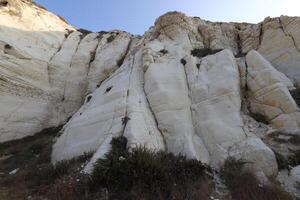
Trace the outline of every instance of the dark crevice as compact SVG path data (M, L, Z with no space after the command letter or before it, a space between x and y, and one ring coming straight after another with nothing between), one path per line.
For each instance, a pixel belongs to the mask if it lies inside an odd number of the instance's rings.
M159 51L160 53L164 55L168 53L169 52L165 49L163 49Z
M244 87L242 91L243 95L242 101L242 105L245 105L242 107L249 111L251 111L250 103L248 102L249 94L248 79L249 72L248 69L248 65L246 59L245 60L245 83Z
M132 40L131 38L128 44L127 48L124 54L117 62L117 66L120 67L123 65L124 61L128 54L129 53L132 42Z
M182 58L180 61L183 66L185 66L187 62L186 60Z
M8 44L5 44L4 48L7 50L12 49L12 46Z
M223 50L224 49L219 49L213 50L209 48L205 48L201 49L196 48L192 50L191 53L192 56L200 58L205 57L208 55L216 54L217 53Z
M103 36L106 32L98 32L98 34L95 39L99 40L98 41L96 46L94 50L90 52L90 59L88 67L87 74L88 75L90 70L91 64L95 59L96 57L97 50L99 46L99 44Z
M74 32L74 30L72 30L66 29L65 38L67 39L70 35L70 34Z
M89 64L91 64L95 59L96 53L97 52L94 51L90 52L90 59Z
M126 126L128 122L130 119L128 116L126 116L122 118L122 125Z
M71 68L73 64L74 57L78 51L80 45L82 41L82 39L79 34L79 40L77 44L76 48L72 56L71 63L70 61L69 68ZM66 76L65 79L66 79L64 83L63 94L64 99L66 95L67 80L69 75L70 75L70 70L69 72Z
M8 3L7 1L4 1L0 2L0 4L1 7L5 7L9 4Z
M299 107L300 107L300 88L296 88L295 90L291 90L290 92L291 96L292 96Z
M243 57L247 56L245 55L247 54L243 53L242 48L242 43L240 35L241 28L237 25L236 24L237 34L236 38L237 48L238 51L235 57L238 58Z
M89 95L86 100L86 103L89 103L91 101L92 97L92 95Z
M257 48L258 49L262 43L263 37L263 23L260 24L260 29L259 40L259 44Z
M196 66L199 71L200 68L200 63L197 63Z
M114 86L109 86L111 87L106 88L105 93L106 93L110 92L113 87Z

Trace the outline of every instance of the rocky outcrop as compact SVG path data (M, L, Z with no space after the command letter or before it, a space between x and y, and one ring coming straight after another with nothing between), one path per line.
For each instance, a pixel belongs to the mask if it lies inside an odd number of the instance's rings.
M299 109L289 91L300 83L299 66L299 18L281 17L272 19L268 18L260 24L234 23L214 23L194 17L188 17L178 12L167 13L157 19L154 26L142 36L137 36L121 31L91 33L77 30L56 16L28 1L10 1L0 7L0 96L0 142L26 137L46 128L66 123L53 147L52 158L53 163L89 152L95 153L84 171L90 172L95 161L105 155L110 148L110 142L113 137L126 136L130 147L144 146L155 151L163 150L197 159L218 169L229 156L245 160L252 169L268 176L276 176L278 170L274 152L260 139L267 131L259 134L251 129L245 119L252 113L258 113L265 117L272 128L288 134L299 135L300 121Z
M246 59L248 68L248 75L247 84L250 92L251 92L249 100L250 102L250 108L251 112L255 113L259 113L265 116L270 123L271 123L273 127L285 132L292 133L299 133L300 115L300 111L296 103L290 93L287 86L293 86L288 79L284 74L280 73L273 68L271 64L255 51L252 50L248 53Z

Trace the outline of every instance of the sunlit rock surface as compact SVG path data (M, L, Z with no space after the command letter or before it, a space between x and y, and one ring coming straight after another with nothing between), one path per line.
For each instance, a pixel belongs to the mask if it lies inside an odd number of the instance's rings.
M46 128L65 124L53 147L52 158L53 163L94 151L94 155L84 170L90 173L95 161L109 151L111 138L124 135L128 140L130 147L144 146L156 151L163 150L197 159L218 169L229 156L249 161L254 169L268 176L277 176L277 165L274 153L261 139L261 135L249 128L250 124L245 122L245 116L258 113L265 117L270 124L264 126L295 135L299 134L300 122L299 108L288 91L300 85L300 54L299 50L300 19L295 17L266 18L261 24L233 23L217 23L206 21L196 17L188 17L178 12L170 12L158 18L153 26L142 36L135 36L122 31L98 32L94 33L75 29L60 18L29 1L9 0L7 4L0 7L0 107L0 142L26 137Z

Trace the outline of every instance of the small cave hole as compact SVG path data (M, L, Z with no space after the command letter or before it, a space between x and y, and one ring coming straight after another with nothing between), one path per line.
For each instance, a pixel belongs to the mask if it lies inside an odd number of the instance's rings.
M106 87L105 93L106 93L110 92L113 87L111 86L107 88Z
M8 1L2 1L1 3L0 1L0 6L5 7L8 5Z
M88 103L88 101L89 103L92 98L92 95L89 95L87 98L86 102Z
M213 50L209 48L198 49L196 48L192 50L191 49L191 54L192 56L200 58L208 56L208 55L212 55L221 51L223 50L221 49L217 49Z
M8 50L8 49L12 49L12 46L8 44L5 44L4 48Z
M158 51L164 55L168 53L169 52L165 49L161 49L163 50Z
M200 64L198 63L197 62L196 66L199 71L200 68Z
M183 66L184 66L188 63L187 62L186 60L182 58L180 61Z

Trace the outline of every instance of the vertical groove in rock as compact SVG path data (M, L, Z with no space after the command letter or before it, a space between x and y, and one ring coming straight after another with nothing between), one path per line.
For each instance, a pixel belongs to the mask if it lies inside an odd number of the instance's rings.
M87 77L90 71L90 68L92 63L95 59L97 50L99 46L99 45L104 33L98 32L97 38L98 42L95 48L92 52L92 54L91 54L89 63L87 73Z
M126 97L126 101L125 105L126 105L125 111L125 115L123 119L122 120L123 125L124 125L122 133L122 135L124 135L125 129L128 123L127 123L130 118L128 116L128 110L129 100L128 102L129 98L131 85L131 78L133 71L133 69L135 61L135 55L132 55L131 58L132 59L130 65L130 70L128 83L128 87ZM126 53L128 53L127 51Z
M256 50L258 50L260 47L262 43L263 37L264 32L263 31L264 22L260 23L260 31L259 38L259 42L258 46Z
M75 54L76 54L81 43L84 38L83 38L79 36L80 39L78 43L77 42L77 46L72 56L71 63L70 61L68 72L66 75L64 83L63 94L62 100L63 99L65 99L66 87L67 82L68 78L69 74L70 76L70 70L72 69L70 69L73 63L74 58L73 60Z
M61 43L57 50L50 58L47 64L48 81L50 87L51 87L50 74L50 68L51 62L56 55L57 54L60 52L62 47L64 43L67 39L68 37L71 33L71 32L67 30L67 34L66 32L65 37L64 39Z
M237 53L236 57L240 57L245 56L243 53L242 48L241 39L240 35L241 29L239 25L240 24L235 24L236 32L237 30L236 36L237 52Z

